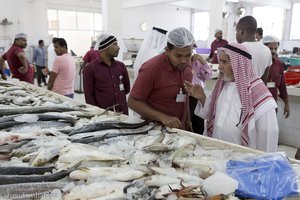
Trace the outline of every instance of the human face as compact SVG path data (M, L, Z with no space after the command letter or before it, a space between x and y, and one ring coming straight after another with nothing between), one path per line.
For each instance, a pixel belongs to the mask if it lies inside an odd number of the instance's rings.
M221 40L222 39L222 35L223 35L222 31L220 31L216 33L215 36L217 39Z
M59 56L65 53L66 52L66 48L61 46L57 43L54 43L54 50L58 56Z
M16 39L16 42L15 42L19 47L23 48L23 49L27 47L27 38L20 38Z
M266 46L270 49L272 56L272 58L275 58L277 54L277 50L279 45L277 44L279 43L274 42L269 44Z
M219 57L219 72L224 81L234 81L234 76L229 56L223 51L221 51Z
M166 53L170 62L172 66L180 70L184 70L187 66L191 64L191 60L192 56L193 45L188 46L183 48L174 47L173 49L166 48Z
M111 57L117 57L119 53L119 50L120 48L117 42L114 43L106 49L107 55Z

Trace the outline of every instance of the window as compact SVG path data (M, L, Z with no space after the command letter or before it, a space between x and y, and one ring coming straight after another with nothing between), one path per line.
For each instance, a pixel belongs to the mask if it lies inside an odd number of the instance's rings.
M296 3L293 5L292 16L291 31L290 35L290 39L293 40L299 40L300 38L299 20L300 18L300 3Z
M69 50L73 50L78 56L83 56L89 49L92 40L95 40L97 36L101 33L103 29L102 20L102 15L99 13L83 12L69 11L50 9L48 9L48 34L54 37L62 37L67 41Z
M206 41L209 37L209 27L210 19L209 12L197 12L193 13L193 33L196 41L199 40Z
M262 27L263 31L263 36L269 35L273 35L274 36L281 40L282 38L283 21L284 17L284 9L270 6L266 6L262 7L254 7L253 10L253 16L257 21L257 27Z

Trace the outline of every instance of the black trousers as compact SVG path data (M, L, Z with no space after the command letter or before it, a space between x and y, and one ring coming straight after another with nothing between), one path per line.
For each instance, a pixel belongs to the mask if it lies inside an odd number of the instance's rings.
M42 72L43 69L45 69L45 66L37 66L36 64L37 76L37 81L39 86L43 80L43 83L46 84L46 77Z
M204 119L203 119L198 116L194 114L194 111L196 107L198 100L191 96L189 98L190 114L190 116L192 124L193 132L196 133L200 134L202 135L204 131Z

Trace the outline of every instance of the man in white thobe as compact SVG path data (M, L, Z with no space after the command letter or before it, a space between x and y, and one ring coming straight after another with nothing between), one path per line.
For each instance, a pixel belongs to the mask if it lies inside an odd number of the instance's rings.
M275 101L265 85L252 69L251 56L242 44L231 44L219 49L219 67L220 73L215 87L212 93L207 99L201 86L192 84L188 82L185 83L185 88L189 94L198 99L198 104L195 110L195 114L207 119L207 129L205 135L222 140L260 150L265 151L272 152L277 150L278 142L278 127L275 109L277 106ZM204 105L201 110L202 105Z

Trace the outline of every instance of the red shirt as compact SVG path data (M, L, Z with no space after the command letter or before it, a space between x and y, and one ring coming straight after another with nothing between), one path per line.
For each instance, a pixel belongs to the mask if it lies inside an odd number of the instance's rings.
M228 44L228 41L223 39L220 40L216 39L212 42L211 47L211 52L209 56L211 58L212 58L211 62L212 64L216 64L218 63L217 52L217 48L223 47L224 46Z
M86 103L102 108L106 108L114 105L119 104L116 108L118 112L123 112L123 114L128 114L128 108L126 98L126 94L128 94L130 90L130 82L127 70L125 65L121 62L117 61L113 59L111 67L105 63L99 58L86 65L83 74L83 83ZM124 89L120 88L120 84L123 84Z
M145 101L150 107L167 115L176 117L181 120L182 124L181 128L185 129L185 123L187 115L188 107L188 100L186 96L186 102L176 102L176 97L181 88L184 94L185 92L183 85L184 81L192 82L192 72L191 67L187 67L181 71L173 67L170 63L165 53L163 53L154 57L143 64L139 71L139 73L131 91L130 95L134 98L138 100Z
M10 48L2 57L6 60L7 60L13 78L16 78L20 80L20 81L24 81L29 83L33 83L33 78L34 73L33 68L32 68L27 60L28 67L28 71L27 72L23 74L18 71L19 68L23 66L20 60L17 55L21 52L24 52L24 50L20 47L14 44L10 47Z
M85 55L83 58L83 60L87 63L89 63L99 58L100 54L99 56L99 51L95 50L93 49L95 48L91 48Z
M276 57L272 59L272 64L270 67L269 75L267 79L267 82L275 82L275 88L268 88L270 91L275 100L277 101L278 95L278 89L280 98L285 99L289 98L288 97L287 91L284 74L284 66L282 62L279 58Z

